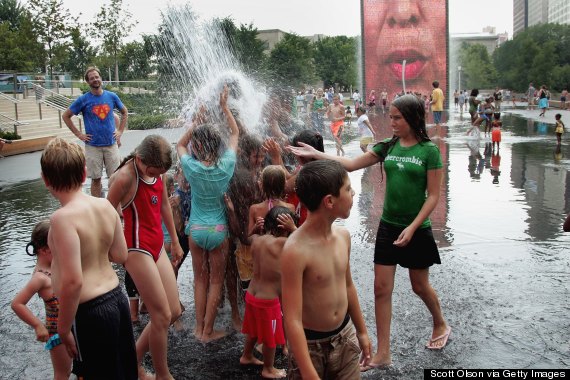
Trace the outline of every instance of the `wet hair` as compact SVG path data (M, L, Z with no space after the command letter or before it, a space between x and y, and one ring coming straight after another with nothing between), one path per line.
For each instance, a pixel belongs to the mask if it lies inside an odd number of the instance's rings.
M295 190L300 200L310 212L315 211L320 207L322 199L329 194L336 197L338 196L348 174L342 165L335 161L323 159L310 162L304 165L297 176Z
M163 137L159 135L148 135L143 140L135 149L132 153L125 157L117 169L118 170L125 165L126 162L138 156L143 164L150 167L162 169L166 171L172 166L172 148L169 142Z
M324 147L323 138L318 132L308 129L306 129L299 132L293 137L292 144L294 146L299 146L297 142L302 142L311 146L321 152L324 152Z
M166 173L165 176L165 185L167 189L168 195L171 195L170 189L174 187L174 178L173 174L169 173Z
M38 254L40 249L43 248L48 247L48 235L50 227L50 223L49 220L43 220L37 223L32 231L31 237L31 241L27 244L25 249L27 254L30 256L34 256ZM32 251L30 254L29 248L32 247Z
M432 82L432 86L435 88L438 88L439 86L439 81L435 80Z
M280 198L284 195L286 178L285 171L282 166L278 165L269 165L263 169L262 174L262 185L265 198Z
M392 106L398 109L410 127L413 131L419 142L426 141L430 141L430 140L427 134L425 118L425 108L423 103L414 95L405 95L398 98L392 102Z
M279 228L278 216L283 214L287 214L291 216L296 226L298 225L298 218L289 208L280 206L276 206L271 209L267 213L264 218L264 230L271 235L278 236L282 234L283 230Z
M499 120L501 116L500 112L496 112L492 115L494 115L494 118L498 120L498 118Z
M364 107L360 107L357 109L357 113L360 112L363 114L366 114L366 109Z
M560 120L562 115L560 113L556 113L558 114L555 114L555 118L556 120Z
M477 89L472 89L470 95L470 96L477 97L479 93L479 90Z
M42 174L47 181L49 186L58 191L67 191L80 189L85 179L85 167L86 163L83 148L78 144L59 138L55 138L48 143L44 150L40 159Z
M225 144L222 139L220 132L212 125L208 124L203 124L196 127L193 132L191 138L192 150L194 154L199 161L209 161L217 164L220 158L221 154L225 149Z
M98 68L94 66L91 66L87 68L84 75L84 80L87 82L89 82L88 76L89 78L89 73L96 71L99 75L101 78L101 73L99 69Z
M263 142L259 136L247 133L242 135L240 132L240 136L238 142L239 161L241 165L251 170L250 166L249 159L253 152L258 152L262 151Z

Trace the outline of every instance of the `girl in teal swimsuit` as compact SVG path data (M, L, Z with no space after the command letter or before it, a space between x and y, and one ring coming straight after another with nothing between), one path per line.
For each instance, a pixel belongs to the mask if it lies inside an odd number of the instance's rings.
M230 133L227 148L224 152L222 138L216 126L208 124L196 125L205 121L201 114L178 142L177 149L184 174L192 189L191 213L186 233L189 237L189 244L194 274L194 291L196 314L196 326L194 330L195 337L205 343L225 336L225 331L214 331L214 324L222 292L228 246L228 232L224 197L235 168L239 129L227 103L229 90L226 85L220 96L220 105L225 116ZM191 144L191 153L187 148Z

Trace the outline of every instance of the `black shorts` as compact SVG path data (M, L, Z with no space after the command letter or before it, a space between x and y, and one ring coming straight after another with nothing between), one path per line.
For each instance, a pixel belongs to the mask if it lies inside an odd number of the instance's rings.
M130 379L134 380L138 379L135 344L128 302L120 288L116 287L115 289L79 305L77 311L73 327L73 332L80 358L73 361L73 373L86 379L109 380Z
M412 269L424 269L436 264L441 264L439 253L437 246L434 239L431 227L423 228L416 230L409 244L404 247L398 247L393 244L405 227L394 226L381 221L379 225L376 239L375 248L374 263L378 265L399 265L405 268Z

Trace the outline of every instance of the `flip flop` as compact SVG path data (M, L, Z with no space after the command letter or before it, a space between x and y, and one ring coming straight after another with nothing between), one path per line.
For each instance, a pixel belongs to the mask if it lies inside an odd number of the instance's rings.
M382 363L377 364L371 362L364 366L361 365L360 368L360 372L366 372L370 370L381 369L389 369L391 366L391 364L380 364Z
M441 335L435 338L431 338L429 339L427 345L426 343L426 348L433 350L439 350L443 349L446 345L451 332L451 327L448 326L444 334ZM434 343L438 341L442 341L442 345L440 346L435 346Z

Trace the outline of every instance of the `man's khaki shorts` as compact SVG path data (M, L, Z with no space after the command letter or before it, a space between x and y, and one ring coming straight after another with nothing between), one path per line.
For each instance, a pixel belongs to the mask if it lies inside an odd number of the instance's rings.
M103 167L105 166L107 177L110 177L117 169L120 163L120 156L118 146L115 142L114 146L96 147L85 144L85 151L86 159L87 177L94 179L100 179L102 176Z

